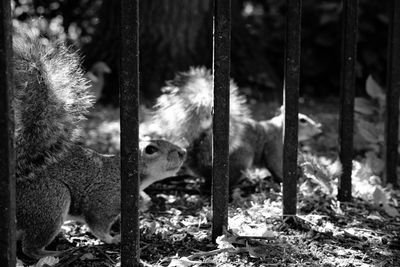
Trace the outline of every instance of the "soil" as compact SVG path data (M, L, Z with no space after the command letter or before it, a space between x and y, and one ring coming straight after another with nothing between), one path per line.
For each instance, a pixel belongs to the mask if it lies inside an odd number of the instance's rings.
M209 195L201 190L201 179L193 177L174 178L154 184L145 191L152 197L152 205L149 210L140 213L140 229L141 259L144 266L329 266L400 266L400 192L382 184L379 171L373 166L379 166L380 157L371 158L366 150L357 151L353 164L353 198L351 202L339 202L335 196L340 169L337 164L337 100L324 102L307 100L299 109L324 124L324 134L300 147L306 157L302 161L298 187L297 206L298 216L282 218L282 186L274 181L267 170L260 169L248 170L246 179L234 190L229 207L229 227L214 243L211 238L212 212ZM52 244L51 248L60 250L69 249L61 258L45 258L35 266L112 266L120 266L119 246L104 244L91 235L86 226L68 221L63 227L62 232ZM119 109L101 106L96 108L83 126L83 143L103 153L117 153L119 149ZM256 118L261 119L270 115L275 104L253 103Z

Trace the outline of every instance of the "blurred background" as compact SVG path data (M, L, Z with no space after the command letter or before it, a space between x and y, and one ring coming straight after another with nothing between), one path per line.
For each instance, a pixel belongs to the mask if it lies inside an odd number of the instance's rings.
M13 8L14 23L17 27L27 25L37 27L45 37L64 40L79 49L83 57L83 65L90 78L97 86L99 101L104 104L118 105L118 76L119 30L118 1L86 0L15 0ZM160 93L160 88L179 71L185 71L191 66L203 65L211 68L212 56L212 0L179 0L171 1L147 0L140 2L140 61L142 101L151 104ZM248 97L260 101L281 101L283 70L285 15L285 1L277 0L233 0L232 5L232 20L231 75ZM340 74L341 0L308 0L303 2L302 24L301 95L313 98L335 96L339 95ZM388 1L374 1L360 0L359 19L359 37L357 71L357 96L365 95L365 81L370 74L379 85L385 86L386 53L388 17Z

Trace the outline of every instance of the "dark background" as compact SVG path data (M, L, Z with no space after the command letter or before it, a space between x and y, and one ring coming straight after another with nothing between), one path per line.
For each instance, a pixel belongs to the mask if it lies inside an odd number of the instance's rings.
M175 72L188 70L189 66L205 65L210 68L212 59L212 0L145 0L140 2L140 62L142 99L150 102L160 94L159 90L166 80L172 79ZM55 1L51 0L14 0L14 17L20 22L27 23L39 28L42 34L50 38L60 38L79 48L83 57L83 66L88 70L96 61L104 61L111 67L112 73L106 76L106 83L100 102L118 104L118 18L118 1L106 0ZM285 0L232 0L232 52L231 75L241 88L249 88L243 92L251 97L261 100L279 100L282 91L285 17ZM334 0L328 1L308 0L303 2L302 25L301 94L315 98L338 95L340 81L341 1ZM388 16L388 1L360 0L357 72L357 95L363 95L367 75L371 74L381 85L385 84L386 55Z

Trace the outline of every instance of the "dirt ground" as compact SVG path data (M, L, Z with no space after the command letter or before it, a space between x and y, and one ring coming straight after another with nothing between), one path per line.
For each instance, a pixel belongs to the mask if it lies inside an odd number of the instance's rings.
M302 144L301 150L305 156L298 184L298 216L287 221L282 220L282 187L271 179L268 170L260 169L249 170L246 178L233 193L229 209L229 227L222 236L218 238L216 244L211 241L211 225L212 213L209 195L201 191L201 179L192 177L172 179L152 185L146 192L152 197L152 207L140 215L141 229L141 259L146 266L327 266L400 266L400 191L382 185L380 177L382 172L380 154L362 143L353 163L353 201L348 203L339 202L336 197L337 174L340 169L337 164L337 100L322 102L314 100L305 100L299 109L323 124L324 133L310 142ZM62 232L51 245L52 249L71 249L61 258L45 258L34 266L120 266L119 246L103 244L89 233L86 227L69 221L63 227ZM119 151L119 131L118 110L110 107L97 107L83 126L84 143L100 152L114 153ZM253 102L254 115L258 120L270 117L278 105Z

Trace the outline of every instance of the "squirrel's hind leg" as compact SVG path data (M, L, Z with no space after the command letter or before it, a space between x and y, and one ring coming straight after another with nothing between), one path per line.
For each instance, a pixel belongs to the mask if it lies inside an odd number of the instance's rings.
M110 235L110 230L115 221L119 218L121 210L120 193L120 184L119 180L113 180L108 183L104 183L99 187L93 186L85 199L83 214L83 218L93 234L99 239L109 244L115 244L120 242L120 236L118 235L114 236ZM101 191L101 194L97 192Z
M26 181L18 183L17 192L17 221L18 227L21 232L22 246L22 250L24 254L32 258L37 259L47 256L59 256L64 251L49 251L44 248L51 243L59 232L68 212L71 201L70 195L68 189L64 186L56 181L47 180L40 180L40 183ZM48 190L49 186L52 190Z
M113 236L111 236L110 231L111 227L116 220L117 220L119 216L114 217L104 218L100 220L90 220L87 223L92 233L98 238L104 242L108 244L116 244L120 243L121 238L120 234Z

